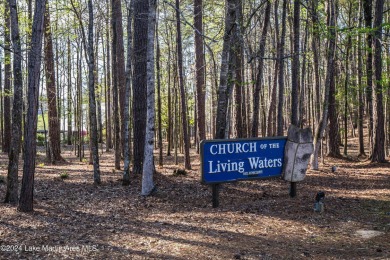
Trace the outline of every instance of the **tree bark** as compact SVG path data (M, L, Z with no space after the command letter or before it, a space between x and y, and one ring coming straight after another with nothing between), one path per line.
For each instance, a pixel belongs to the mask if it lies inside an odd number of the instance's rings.
M278 76L279 87L278 100L277 124L277 135L279 136L283 136L284 132L283 112L284 98L284 58L283 60L285 44L286 26L287 1L288 0L283 0L282 15L282 29L280 41L278 45L278 52L277 57L279 61Z
M147 88L146 67L147 45L148 17L148 1L142 0L134 0L134 42L133 46L134 54L133 95L133 135L134 139L133 150L133 174L142 174L143 165L143 161L145 141L146 117L146 110Z
M176 0L176 17L177 33L176 37L177 43L177 57L178 69L179 83L181 99L181 116L183 136L184 146L184 151L185 169L191 169L190 157L189 152L189 146L190 146L188 134L187 123L187 113L186 98L184 82L183 71L183 60L182 45L181 26L180 9L179 0Z
M155 72L154 68L155 64L154 53L154 44L156 21L156 10L157 0L149 0L148 30L147 45L147 120L146 131L144 157L143 169L142 184L142 191L141 195L146 196L150 195L153 191L155 187L153 180L153 176L155 171L153 150L154 150L155 117Z
M219 81L216 121L216 125L214 138L219 139L226 139L225 132L227 125L227 115L228 103L230 96L231 90L228 88L232 85L228 81L229 68L230 54L233 53L229 50L231 49L232 37L235 24L236 14L237 9L236 8L237 0L226 0L226 4L225 26L223 48L222 53L220 73L220 83Z
M88 75L89 97L89 116L90 128L91 136L90 134L91 142L91 149L93 161L93 175L95 184L101 184L100 174L99 163L98 138L98 133L96 111L95 83L95 65L94 52L93 41L94 43L93 34L93 29L94 21L92 0L88 0L89 21L88 28Z
M7 190L5 200L6 203L17 204L18 198L18 172L19 154L22 137L22 112L23 92L22 63L22 59L21 44L19 32L19 25L17 11L17 5L15 0L9 0L8 2L10 10L11 24L12 44L14 52L13 62L14 82L14 90L12 120L12 131L9 155L7 182ZM9 136L5 137L9 139Z
M34 180L36 153L36 138L37 122L38 100L39 94L40 72L42 47L43 25L43 19L45 10L46 0L36 0L34 16L32 29L31 48L29 52L28 67L28 104L26 126L24 142L25 150L22 183L19 205L19 210L23 212L28 212L33 211L33 200Z
M324 133L328 119L328 115L329 101L331 82L334 77L335 56L336 44L336 31L335 26L336 22L335 7L334 0L329 0L329 3L327 13L328 17L327 28L328 35L327 48L327 71L325 85L325 92L323 106L322 117L317 126L314 138L314 150L313 154L311 158L311 168L314 170L318 170L318 158L320 146Z
M60 125L58 116L57 105L56 79L55 75L53 46L51 30L50 13L49 9L49 5L47 2L44 18L44 45L45 65L46 87L48 103L48 123L49 137L47 158L50 163L54 163L60 161L64 161L61 155L60 142Z
M258 55L259 60L258 69L255 86L255 90L253 100L253 115L252 122L251 137L258 137L259 121L260 98L260 90L262 82L263 76L263 71L264 57L266 45L266 41L267 33L270 19L271 1L267 0L265 9L263 26Z
M299 122L299 86L300 64L299 60L300 52L299 48L300 46L299 42L300 40L300 0L294 0L294 6L293 29L293 53L291 73L292 78L291 79L291 124L299 127L300 123Z
M383 16L384 0L377 0L375 9L374 32L374 53L375 81L373 95L373 149L371 158L371 162L385 162L385 144L384 119L383 98L382 75L382 24Z
M132 28L133 6L133 1L131 0L129 4L128 14L127 19L127 35L128 39L127 48L127 55L126 78L125 100L124 107L124 136L123 134L124 142L124 166L123 181L123 185L130 185L130 160L131 162L130 153L130 132L129 134L130 126L130 111L129 107L130 99L130 91L132 76Z
M112 89L113 87L113 100L114 126L114 134L115 164L115 169L119 170L120 168L121 156L121 152L122 148L121 141L120 109L119 104L119 84L120 84L118 76L118 71L115 69L119 66L118 63L118 46L117 42L119 38L117 34L118 33L117 26L118 26L116 16L116 12L118 8L116 6L118 0L112 0L112 13L111 17L112 21L112 52L113 84Z
M197 130L199 142L206 139L205 128L205 121L206 117L205 112L205 91L206 93L205 84L205 62L203 36L202 38L203 30L203 0L194 0L194 12L195 44L196 74L197 112Z
M10 32L11 28L10 15L9 1L8 0L4 2L4 20L5 18L4 27L4 136L4 140L2 148L3 152L8 153L10 152L11 138L11 81L12 75L11 64L11 60L10 43L11 45Z
M366 99L367 107L366 107L369 118L368 123L369 137L370 151L372 154L373 146L373 140L372 136L373 130L373 105L372 100L373 94L372 89L373 91L373 66L372 68L373 62L373 54L372 50L373 46L372 23L372 7L373 1L369 0L363 0L363 8L364 12L365 24L367 31L366 41L367 45L366 47L367 51L366 64L366 74L367 79L366 92Z

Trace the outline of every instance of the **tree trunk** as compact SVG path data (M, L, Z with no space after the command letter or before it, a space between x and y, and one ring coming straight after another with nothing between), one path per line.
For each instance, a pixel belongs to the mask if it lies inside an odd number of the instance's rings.
M205 112L205 91L206 93L205 84L205 67L204 46L202 34L203 34L203 0L194 0L194 17L195 39L195 45L196 67L196 74L197 112L197 130L199 142L206 139L205 128L205 121L206 117Z
M263 71L264 57L266 45L266 40L269 22L270 20L271 1L267 0L265 9L263 26L258 55L259 60L258 69L255 86L255 90L253 100L253 115L252 122L251 137L258 137L259 121L260 99L260 90L262 82L263 75Z
M57 105L56 80L54 66L54 60L53 45L52 38L49 5L47 2L44 18L44 45L45 65L46 83L46 87L48 103L48 123L49 137L47 158L50 163L54 163L58 161L64 161L61 155L60 144L60 124L58 116Z
M350 35L349 34L347 41L346 51L345 72L344 96L344 146L343 153L346 157L348 153L348 101L348 96L349 76L349 65L350 53L352 45L352 39ZM352 7L350 7L350 12L352 12ZM351 26L350 24L349 22L349 26Z
M328 119L328 114L330 90L332 78L334 78L335 55L336 45L336 31L335 26L336 22L335 7L334 0L330 0L329 3L327 13L328 17L327 28L328 33L327 52L327 71L325 85L325 93L323 105L322 117L317 126L314 138L314 150L313 154L311 158L311 168L314 170L318 170L318 158L320 146L324 133Z
M19 210L23 212L28 212L33 211L33 200L34 180L36 153L36 139L37 121L38 101L39 93L40 71L42 47L43 24L46 1L44 0L36 0L34 17L32 29L31 48L29 52L28 67L28 105L24 145L26 148L24 155L24 163L21 192L19 203Z
M156 34L157 48L156 52L157 58L156 56L157 62L156 61L157 79L157 99L158 119L158 138L159 158L159 166L163 166L163 144L162 137L163 139L162 132L162 120L161 99L161 71L160 66L161 58L160 45L158 37L158 32L156 29ZM158 27L157 24L156 27Z
M229 56L232 52L230 51L232 42L232 37L235 24L236 14L236 8L237 0L226 0L226 4L225 27L223 47L222 53L220 73L220 79L218 91L218 99L216 119L216 123L215 134L214 138L219 139L224 139L226 138L225 134L227 126L227 113L230 95L231 90L228 88L232 85L228 81L230 56Z
M106 119L107 117L106 124L106 151L109 151L112 147L112 114L111 110L112 106L111 97L111 70L110 61L111 63L110 54L110 43L109 45L110 31L109 26L107 26L106 35L106 52L107 52L106 56L107 58L105 63L106 67L106 106L107 112ZM109 21L109 4L108 0L106 0L107 10L107 18L106 22L108 25Z
M67 74L68 80L67 99L67 143L68 145L72 145L72 83L71 76L72 72L71 59L71 53L70 40L68 36L67 44L68 54L67 52L68 72L67 70L68 76Z
M155 187L153 180L153 176L155 171L153 149L154 151L154 143L155 121L155 74L154 68L155 64L154 53L154 44L156 21L156 14L157 0L149 0L148 30L147 43L147 112L147 120L146 131L144 161L143 166L142 187L142 191L141 195L146 196L150 195L153 191Z
M129 107L130 99L130 91L132 75L132 60L131 62L132 54L132 28L133 6L133 1L131 0L129 4L128 14L127 19L127 35L128 39L127 48L127 55L126 78L125 100L124 107L124 136L123 134L124 142L124 166L123 181L123 185L130 185L130 160L131 162L130 153L130 135L129 131L130 125L130 111Z
M142 0L134 0L134 42L133 46L134 54L133 93L133 136L134 140L133 149L133 174L141 174L143 170L143 161L145 141L146 117L146 110L147 88L146 67L147 45L148 17L148 1Z
M11 57L10 46L11 42L10 35L11 26L10 21L10 15L9 17L10 12L8 0L4 2L4 15L5 19L4 26L4 136L4 140L2 148L3 152L8 153L10 152L11 134L11 77L12 79L11 70Z
M278 52L277 57L279 61L278 77L279 85L278 101L277 124L277 135L279 136L283 136L284 132L283 114L284 114L283 110L284 98L284 58L283 60L285 44L286 26L287 1L288 0L283 0L282 15L282 29L280 41L278 45Z
M314 85L315 97L315 105L316 103L315 110L315 123L318 124L320 119L321 107L321 101L320 103L321 95L321 87L320 74L319 70L320 66L320 59L319 55L320 51L320 34L319 30L320 24L318 14L318 0L312 0L312 10L311 12L313 33L312 38L312 45L314 68L314 79L315 87Z
M366 95L367 111L369 118L368 123L370 151L372 154L373 146L373 137L372 139L373 131L373 105L372 101L373 93L372 91L373 87L373 66L372 68L373 60L373 55L372 51L373 45L372 32L372 8L373 0L363 0L363 8L364 12L365 24L367 31L367 35L366 40L367 44L366 49L367 49L366 70L367 76Z
M119 0L112 0L112 17L111 15L112 23L112 57L113 79L113 102L114 124L114 135L115 135L114 139L115 145L114 143L115 153L115 169L120 170L121 154L122 147L121 142L121 134L119 99L119 91L120 85L119 87L120 82L118 76L118 71L115 69L119 66L118 63L118 46L117 42L119 38L117 34L118 33L117 24L118 20L116 19L117 3L115 3Z
M299 46L300 36L300 0L294 0L294 6L293 29L293 55L291 67L291 77L292 75L291 82L291 124L299 127L300 123L299 122L299 86L300 64L299 60L300 54Z
M17 5L15 0L8 0L11 19L11 25L12 43L14 54L13 60L14 84L14 90L12 119L12 126L11 145L9 153L9 157L7 181L7 190L5 200L6 203L17 204L18 198L18 172L19 154L22 137L22 107L23 93L22 58L20 35L19 34L19 25L17 11ZM10 138L7 135L6 138Z
M384 0L377 0L375 10L375 18L373 27L375 28L374 35L374 52L375 82L373 94L373 149L371 158L371 162L385 162L385 149L384 145L385 143L384 120L383 98L382 75L382 26L383 14Z
M185 169L191 169L190 157L189 152L189 148L190 144L187 129L187 112L185 88L184 84L183 69L183 60L182 45L181 26L180 9L179 0L176 0L176 14L177 36L177 54L179 83L181 98L181 109L183 138L184 144L184 149Z
M95 84L95 74L94 76L95 68L94 54L93 39L93 28L94 22L93 11L92 0L88 0L89 21L88 28L88 74L89 96L89 113L91 146L92 156L93 160L94 178L94 184L101 184L99 162L98 139L98 134L96 112Z
M358 78L357 76L358 84L358 126L359 152L359 156L365 156L364 141L363 122L364 124L364 109L363 92L364 90L362 82L363 75L362 52L361 48L362 44L361 34L359 32L358 37L357 57L358 61ZM362 4L363 3L359 2L359 15L361 14ZM359 19L359 28L363 27L362 26L362 19Z

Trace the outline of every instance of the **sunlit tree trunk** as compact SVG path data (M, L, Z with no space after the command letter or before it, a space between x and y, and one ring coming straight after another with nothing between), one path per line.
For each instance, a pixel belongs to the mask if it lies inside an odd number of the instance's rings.
M143 171L142 182L142 195L146 196L151 194L155 186L154 184L153 177L155 171L153 151L154 149L155 118L155 75L154 42L155 37L156 17L156 10L157 0L149 0L148 30L147 43L147 112L147 117L146 132L144 156Z
M130 182L130 133L129 134L130 126L130 97L132 74L132 28L133 6L133 1L130 1L129 6L127 20L127 40L128 38L127 47L127 53L126 76L126 87L125 92L124 115L124 136L123 134L124 140L124 163L123 184L127 186Z

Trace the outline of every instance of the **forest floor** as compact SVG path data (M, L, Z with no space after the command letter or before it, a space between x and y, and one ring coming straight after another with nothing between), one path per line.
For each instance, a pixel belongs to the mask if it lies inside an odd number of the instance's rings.
M289 184L279 179L232 183L222 185L220 196L220 206L214 210L211 205L211 188L200 183L199 162L198 157L192 149L192 169L186 176L174 176L173 171L181 167L184 158L180 158L178 167L172 157L164 157L164 167L158 167L155 181L159 188L153 197L140 197L141 176L134 176L130 186L121 186L121 172L113 170L113 153L103 153L101 157L102 184L98 187L93 184L92 167L87 161L79 162L72 151L63 152L66 163L59 165L45 165L43 154L39 154L35 179L34 212L29 214L18 212L15 207L0 202L0 259L390 259L390 164L371 164L367 161L326 158L319 171L309 171L305 180L298 184L297 198L290 198L288 194ZM0 154L0 198L4 199L7 162L7 154ZM325 209L323 213L314 212L315 194L320 191L325 191ZM68 174L69 178L62 180L59 174ZM336 173L331 171L332 165L337 167Z

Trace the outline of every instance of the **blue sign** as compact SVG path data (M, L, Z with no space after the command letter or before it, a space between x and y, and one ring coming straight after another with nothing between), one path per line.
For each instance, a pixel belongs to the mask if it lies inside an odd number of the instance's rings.
M214 140L206 140L201 143L201 160L202 182L208 184L230 182L241 180L261 179L281 176L283 166L284 150L287 139L286 137L277 137L273 138L236 139Z

